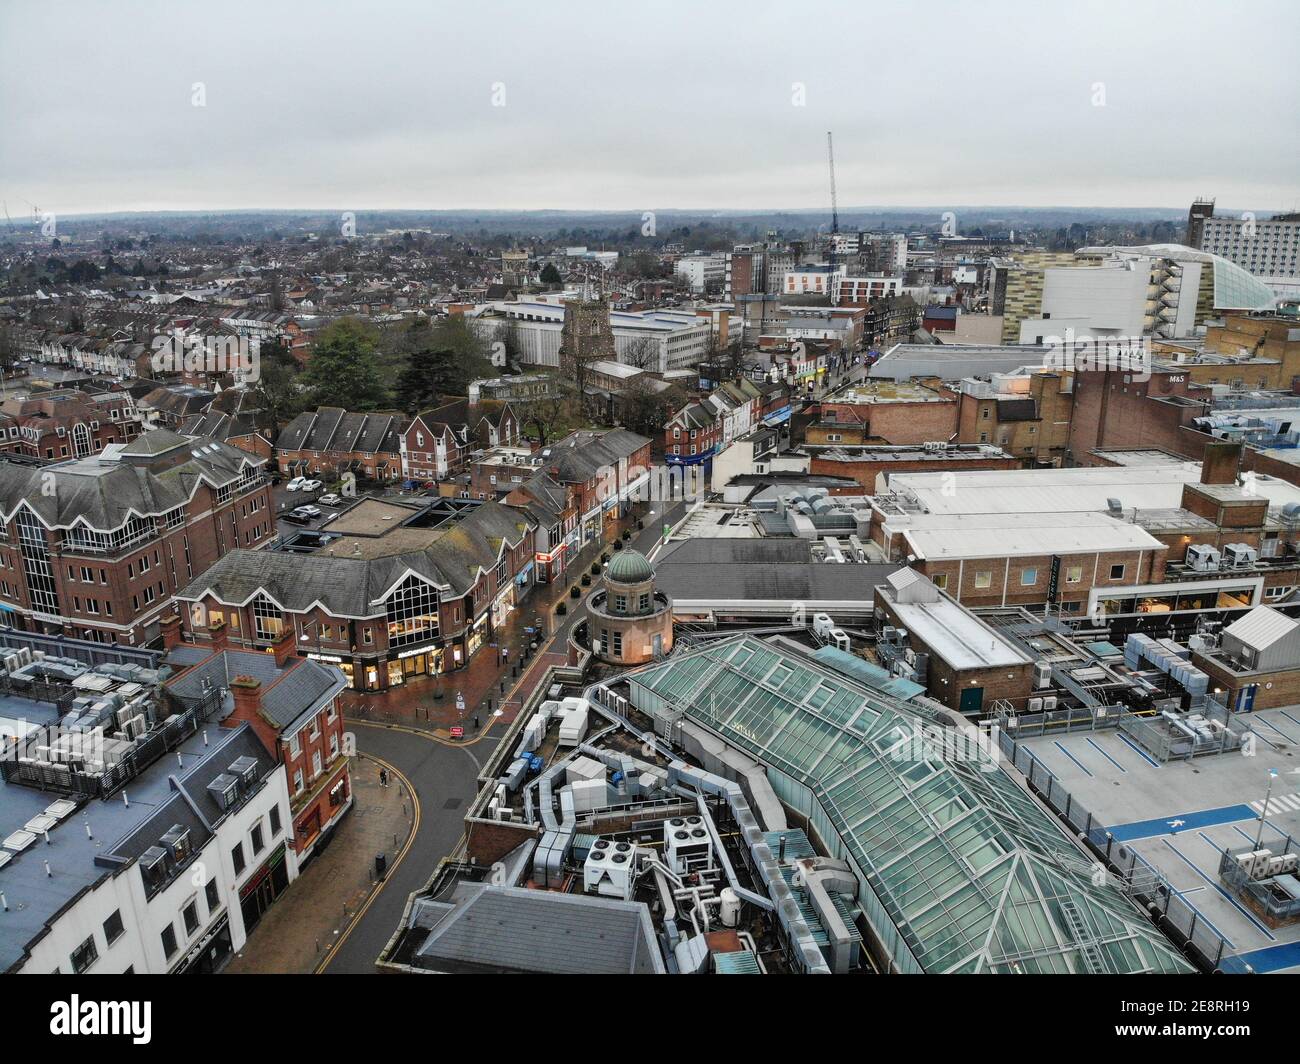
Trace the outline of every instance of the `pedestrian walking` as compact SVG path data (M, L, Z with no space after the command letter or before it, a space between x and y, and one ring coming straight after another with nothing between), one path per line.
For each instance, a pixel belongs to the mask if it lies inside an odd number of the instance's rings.
M389 780L388 779L388 773L385 767L381 767L379 773L379 781L381 787L388 787Z

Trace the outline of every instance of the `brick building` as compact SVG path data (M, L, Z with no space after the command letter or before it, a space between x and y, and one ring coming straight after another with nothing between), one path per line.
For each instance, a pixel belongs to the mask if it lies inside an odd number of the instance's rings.
M131 442L141 432L142 420L129 393L107 391L87 392L75 389L59 389L30 396L7 399L0 407L0 452L15 453L45 460L53 460L97 454L109 445Z
M337 665L355 690L384 690L418 676L447 673L464 667L532 587L534 563L534 525L523 512L492 502L451 502L411 506L367 498L323 527L339 535L316 553L233 550L176 594L187 606L182 627L185 640L201 645L226 640L230 646L262 650L274 647L292 632L300 655Z
M1068 448L1073 406L1072 375L1031 368L1022 373L993 375L989 381L968 378L961 381L958 390L957 441L969 444L992 444L1017 457L1025 466L1062 464Z
M368 479L382 481L396 479L401 473L400 436L405 419L394 413L350 413L338 407L324 407L299 415L282 430L276 441L277 461L281 472L290 475L355 473Z
M418 414L402 427L398 439L403 477L415 480L448 479L467 471L473 451L485 448L518 446L521 438L521 428L518 416L507 401L485 400L475 403L460 397Z
M808 425L802 442L812 445L881 443L899 445L952 440L957 430L958 396L937 381L926 383L867 380L843 387L819 402L815 420Z
M161 617L173 594L229 551L239 547L252 553L275 536L263 460L225 444L156 429L90 457L71 458L38 468L0 462L0 603L10 625L26 630L139 645L157 638Z
M842 445L816 446L805 444L804 449L810 456L808 472L813 475L852 479L860 490L843 492L835 490L830 493L873 494L880 476L887 478L896 473L929 471L1018 468L1019 460L997 447L989 444L945 444L941 446Z
M972 717L988 712L992 702L1003 700L1022 712L1033 686L1033 662L1026 654L916 570L902 569L890 575L875 591L874 604L879 629L888 626L904 632L912 655L924 655L923 667L916 669L924 678L927 694L950 708Z
M223 625L216 625L207 647L212 652L194 663L177 654L171 664L182 671L168 681L169 690L184 697L199 698L213 690L228 690L234 709L220 722L223 728L236 728L248 723L264 747L286 771L292 824L291 843L299 870L319 850L353 804L349 759L344 748L344 725L340 695L347 683L339 668L297 656L294 633L287 631L269 653L228 649ZM164 622L164 642L171 650L180 645L180 616L174 615ZM183 652L192 658L194 649Z

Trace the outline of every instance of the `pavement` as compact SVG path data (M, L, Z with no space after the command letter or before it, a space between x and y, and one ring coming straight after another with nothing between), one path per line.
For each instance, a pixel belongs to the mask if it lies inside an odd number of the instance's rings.
M476 777L495 746L495 735L464 745L440 742L427 730L357 721L347 722L363 755L382 760L406 781L415 797L414 836L404 857L390 871L383 883L336 938L335 944L315 970L325 974L373 974L378 956L400 924L409 896L426 885L441 859L457 851L464 842L463 816L477 789ZM369 849L361 851L365 860L374 861Z
M322 964L376 894L375 855L383 853L387 862L386 875L392 875L406 857L419 807L411 801L410 785L389 767L389 787L380 786L380 769L387 766L374 756L363 754L351 762L354 802L329 844L270 909L250 935L244 947L222 971L229 974L312 973Z

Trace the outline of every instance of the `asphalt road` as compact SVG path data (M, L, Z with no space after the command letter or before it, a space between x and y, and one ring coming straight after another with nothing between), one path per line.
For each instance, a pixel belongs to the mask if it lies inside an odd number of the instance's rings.
M496 741L494 736L471 745L455 746L443 744L413 730L349 720L346 727L354 733L358 750L383 760L400 772L414 789L420 812L414 840L404 859L390 872L382 889L375 895L362 915L352 924L325 964L324 973L373 973L376 959L399 924L409 895L423 887L442 858L455 850L462 838L464 813L475 792L479 763L489 757Z

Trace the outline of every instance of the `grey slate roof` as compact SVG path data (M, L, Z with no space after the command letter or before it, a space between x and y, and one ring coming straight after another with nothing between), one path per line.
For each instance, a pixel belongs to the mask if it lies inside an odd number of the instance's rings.
M300 414L283 429L276 442L277 449L292 451L300 450L358 452L370 453L381 452L397 453L400 449L398 437L402 427L402 417L389 413L351 413L337 407L322 407L317 410Z
M563 483L584 483L596 477L603 470L616 466L621 459L626 459L651 442L647 438L623 429L613 429L599 434L580 430L543 449L538 457L541 465L553 478Z
M238 676L250 676L260 681L262 709L268 720L280 729L287 728L309 711L320 705L326 697L336 694L346 686L346 679L338 668L306 658L291 657L283 666L277 666L274 655L255 651L228 650L214 654L167 683L167 688L181 698L198 699L205 693L204 680L213 688L229 688L230 682ZM233 698L227 696L227 708L233 706Z
M216 488L237 482L244 466L263 466L266 460L207 437L185 438L165 428L145 432L125 446L109 446L100 455L48 464L38 468L0 462L0 516L9 521L23 502L49 527L68 528L79 518L96 530L109 531L119 528L131 515L158 516L191 500L201 480ZM54 476L54 491L43 490L48 475Z
M181 600L196 601L210 590L224 604L243 604L262 590L283 608L296 613L319 601L332 615L355 618L376 616L384 611L376 602L396 584L408 569L454 595L465 594L473 585L479 569L495 566L503 541L516 545L527 532L528 521L521 513L493 502L485 502L453 525L430 534L435 537L426 549L365 558L240 549L229 552L177 594Z
M436 918L440 909L444 911L413 958L414 966L435 971L476 971L569 974L663 974L665 970L646 906L642 903L483 884L461 884L450 903L422 902L425 919Z
M729 540L688 540L673 550L661 553L656 561L655 587L671 596L679 604L700 601L782 600L809 604L836 601L874 601L874 588L901 566L848 563L835 564L812 561L808 540Z

